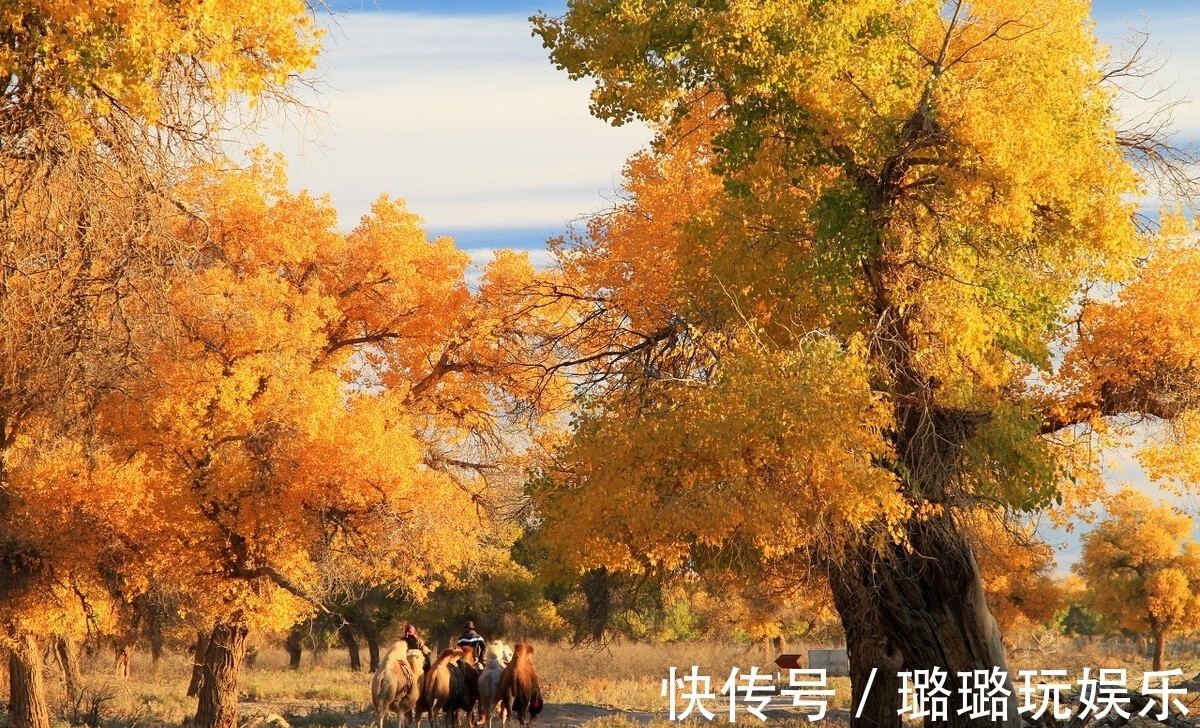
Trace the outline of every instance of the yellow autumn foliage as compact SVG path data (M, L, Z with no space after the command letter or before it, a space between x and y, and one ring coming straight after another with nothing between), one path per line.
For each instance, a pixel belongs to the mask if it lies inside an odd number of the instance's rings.
M1108 52L1093 38L1086 0L734 1L713 5L625 0L579 0L561 17L537 16L534 26L558 67L593 82L593 114L617 124L641 118L659 131L653 149L627 164L624 200L556 249L579 328L569 342L588 369L578 378L587 398L572 439L534 489L545 516L543 535L565 567L688 573L731 562L828 574L847 629L857 686L880 660L898 660L897 669L1004 669L995 628L979 595L988 593L1004 622L1050 617L1057 596L1044 574L1050 556L1043 547L1030 549L992 522L999 512L1055 511L1067 522L1104 494L1097 458L1107 417L1156 414L1187 426L1199 387L1192 370L1190 256L1164 242L1179 237L1179 223L1167 219L1158 235L1138 229L1135 198L1143 191L1113 109L1117 91L1103 76ZM866 722L893 720L897 707L880 703ZM1097 294L1123 289L1118 302Z
M551 301L540 314L525 311L535 271L526 256L503 252L486 268L476 291L467 285L469 258L447 238L431 240L402 201L381 197L352 233L341 233L330 201L288 191L281 163L260 153L244 172L216 166L198 168L177 192L190 214L175 214L171 233L179 242L166 281L152 274L128 278L131 291L118 312L149 324L135 328L126 366L106 387L84 393L91 416L86 430L55 432L34 417L4 450L6 525L0 556L21 566L0 591L4 634L47 635L86 630L86 610L106 617L91 628L116 631L123 608L154 589L184 595L178 616L199 625L230 619L250 628L284 629L312 611L330 588L330 564L345 578L391 586L417 601L471 559L491 527L487 477L520 471L530 452L561 428L556 416L570 392L523 350L561 306Z
M1191 518L1164 504L1157 504L1144 494L1125 488L1106 504L1109 516L1084 537L1082 558L1074 570L1085 579L1096 611L1120 627L1152 635L1157 644L1154 669L1161 669L1165 640L1169 635L1192 630L1200 625L1200 546L1191 537L1193 522Z
M697 548L729 553L728 559L771 559L805 548L824 548L880 520L900 520L908 514L893 477L871 463L889 452L881 431L890 424L886 411L871 393L862 361L825 338L815 337L787 358L763 350L755 340L728 342L722 364L711 382L667 383L646 393L654 404L642 407L636 402L580 417L571 443L560 455L536 498L542 515L554 525L553 539L570 545L581 568L604 566L637 572L649 568L677 569L686 564ZM846 416L863 423L856 429L842 426Z
M204 132L201 126L190 129L175 126L185 122L211 124L221 117L230 102L240 97L253 103L266 94L285 91L293 75L313 68L319 34L304 0L265 2L254 0L188 0L166 3L149 0L97 0L93 2L60 2L53 0L22 0L5 4L0 17L6 40L0 47L0 70L8 81L10 110L49 112L65 123L79 143L130 121L168 130L186 137Z

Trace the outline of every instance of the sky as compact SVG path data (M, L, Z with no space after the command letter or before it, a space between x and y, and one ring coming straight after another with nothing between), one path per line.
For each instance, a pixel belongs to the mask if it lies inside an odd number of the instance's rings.
M539 40L531 35L528 17L540 11L560 16L566 1L536 3L517 0L330 0L333 16L321 16L328 29L315 78L319 94L305 97L316 113L274 119L257 138L286 155L293 188L331 194L343 228L351 229L381 193L406 199L410 209L423 217L432 235L450 235L481 264L496 247L528 249L535 262L546 263L545 241L616 199L624 159L648 143L651 132L639 123L615 128L588 115L588 81L572 81L550 64ZM1168 99L1180 101L1175 111L1176 126L1184 139L1200 140L1200 102L1190 100L1200 96L1200 6L1196 0L1096 0L1093 7L1097 37L1117 50L1139 31L1148 31L1150 56L1162 65L1153 83L1137 92L1162 91ZM1152 489L1128 454L1112 453L1111 479ZM1065 546L1059 560L1061 569L1079 557L1078 534L1047 533ZM1147 105L1133 99L1122 108L1127 117L1145 113Z
M315 78L321 91L310 119L293 114L281 128L263 136L267 144L286 153L292 186L331 194L343 227L351 228L381 193L403 198L426 222L433 235L449 234L480 263L497 247L533 249L535 259L546 260L545 240L562 232L568 222L607 207L617 194L624 159L648 143L651 133L641 124L615 128L588 115L588 83L571 81L551 65L540 41L532 37L528 17L540 9L536 3L405 0L380 3L337 0L332 9L350 8L325 21L328 29ZM548 12L562 13L566 5L542 5Z
M572 81L551 66L539 40L531 35L528 17L540 11L556 16L565 11L565 1L527 2L520 0L330 0L333 15L320 18L328 29L315 78L320 94L306 97L317 113L276 118L259 138L288 157L293 186L331 195L345 229L353 226L382 192L405 200L426 222L432 234L449 234L480 263L497 247L532 249L537 259L545 260L544 241L588 214L608 206L616 196L624 159L648 143L651 133L638 123L615 128L588 115L588 81ZM1149 29L1152 49L1165 64L1158 77L1174 98L1200 94L1200 52L1189 48L1200 35L1200 4L1190 0L1097 0L1093 11L1100 39L1117 46L1137 28ZM1191 102L1176 111L1182 133L1200 140L1200 105Z

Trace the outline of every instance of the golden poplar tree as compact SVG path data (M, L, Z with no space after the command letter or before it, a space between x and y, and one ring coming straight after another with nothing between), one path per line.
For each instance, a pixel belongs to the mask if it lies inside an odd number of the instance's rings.
M1200 625L1200 546L1191 537L1194 520L1166 505L1157 504L1144 494L1125 489L1107 504L1111 515L1084 536L1082 558L1073 570L1085 579L1094 609L1118 627L1148 634L1154 643L1153 670L1162 670L1168 635L1189 631Z
M1152 239L1137 224L1132 198L1143 186L1127 154L1147 151L1146 143L1121 134L1103 69L1105 54L1091 35L1087 2L818 0L704 3L579 0L562 17L533 19L555 63L575 77L594 78L593 112L615 123L641 117L661 129L655 151L633 159L627 169L628 200L557 250L579 312L574 344L581 382L591 394L570 443L534 487L557 558L572 568L646 572L780 563L827 576L848 640L856 706L874 669L879 672L858 725L899 725L898 671L1005 669L1004 655L964 519L974 508L1038 510L1095 493L1094 463L1076 445L1083 429L1127 414L1187 419L1200 388L1182 336L1196 309L1182 306L1153 311L1166 342L1148 350L1129 338L1136 306L1155 310L1157 270L1171 258L1146 254L1170 235ZM1100 303L1102 284L1127 284L1128 298ZM952 713L953 726L974 722Z
M94 564L104 571L138 548L115 535L122 525L104 522L116 513L99 507L122 474L96 475L108 481L91 506L72 512L62 505L81 492L79 483L105 469L104 456L88 444L98 399L143 364L140 334L155 330L153 303L165 303L160 283L177 252L170 226L179 211L169 192L181 165L218 149L231 103L283 97L292 76L312 66L317 41L310 14L302 0L273 3L163 3L150 0L100 0L93 2L19 0L0 7L0 69L6 82L0 110L0 565L6 576L0 588L0 646L8 648L14 727L47 728L49 718L40 681L40 638L53 626L82 626L76 587L97 600L106 587L102 574L67 576L77 564Z
M559 408L566 394L531 368L522 341L545 322L518 307L534 271L525 256L501 254L485 269L476 291L467 288L468 257L447 238L430 239L402 202L381 198L350 234L340 233L330 202L288 193L280 166L261 159L250 172L205 171L186 198L198 213L178 234L196 242L170 283L170 312L148 356L146 372L100 401L100 428L127 471L139 471L153 538L121 574L136 595L150 578L190 596L188 611L213 625L205 650L196 722L209 728L230 728L237 723L237 681L247 635L252 628L287 629L345 580L385 585L419 602L446 575L473 557L487 530L487 475L520 462L522 451L554 429L545 412Z

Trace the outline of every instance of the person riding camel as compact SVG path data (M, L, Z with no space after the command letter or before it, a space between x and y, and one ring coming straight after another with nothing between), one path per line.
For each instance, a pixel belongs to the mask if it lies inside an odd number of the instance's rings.
M404 640L409 650L418 650L424 654L425 670L429 669L431 665L431 651L419 636L416 629L415 625L410 623L406 625L404 632Z
M472 647L474 652L474 660L477 670L482 671L483 667L482 659L486 648L486 642L476 631L472 621L467 621L464 626L464 630L456 645L460 648L467 646Z

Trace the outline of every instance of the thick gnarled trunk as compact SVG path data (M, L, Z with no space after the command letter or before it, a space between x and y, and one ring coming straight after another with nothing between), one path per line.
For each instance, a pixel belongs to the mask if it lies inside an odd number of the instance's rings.
M50 723L43 678L43 665L41 652L35 639L30 635L16 637L14 646L10 649L9 668L10 698L10 728L50 728Z
M873 344L893 377L880 387L896 389L896 429L889 435L895 447L895 471L901 475L900 487L914 509L904 525L904 542L880 548L865 542L848 548L831 567L830 582L847 637L853 692L851 728L902 728L905 716L898 711L912 706L915 691L902 695L903 682L896 673L940 670L944 675L946 706L945 716L925 715L927 728L978 728L1000 726L1020 728L1022 723L998 628L987 607L979 568L971 547L952 514L959 475L963 462L963 447L990 418L990 413L938 405L934 379L921 370L912 353L918 349L906 318L890 305L890 292L886 289L887 265L881 258L865 268L877 295L880 338ZM971 717L971 711L961 713L960 673L1005 672L1006 708L1003 718ZM872 669L876 668L869 695L863 699Z
M940 669L946 673L945 687L949 691L947 716L937 726L959 728L1003 725L1018 728L1021 724L1011 677L1008 681L1007 719L1002 721L958 715L961 700L958 673L1007 668L999 630L986 605L979 570L969 545L948 515L911 521L908 534L911 551L896 546L883 555L868 547L860 547L831 571L830 582L846 634L853 690L852 717L858 709L873 667L877 669L861 715L852 718L852 728L899 728L903 725L900 672ZM935 725L927 716L926 726Z
M187 697L197 697L204 679L204 664L208 646L208 636L198 631L196 641L191 647L192 657L192 670L189 685L186 693Z
M203 676L200 684L196 722L197 728L238 728L238 681L245 653L248 628L238 616L227 620L218 621L209 638L203 661Z
M864 574L860 564L848 563L830 570L829 580L835 604L843 625L849 661L852 692L851 706L852 728L891 728L900 724L899 716L900 704L898 673L903 669L903 654L880 629L879 602L871 584L869 571ZM870 684L865 703L863 697L867 689Z

